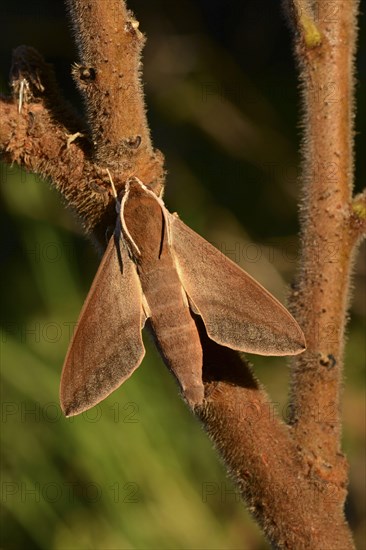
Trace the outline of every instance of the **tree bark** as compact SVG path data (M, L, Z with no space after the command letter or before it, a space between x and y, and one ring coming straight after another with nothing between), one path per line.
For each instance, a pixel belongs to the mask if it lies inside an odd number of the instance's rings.
M291 297L292 310L306 334L308 350L295 360L292 371L290 425L285 425L276 414L265 391L254 377L248 364L235 352L211 342L198 318L204 358L205 405L195 411L237 484L249 509L275 547L299 549L329 548L343 550L354 548L343 510L347 483L347 463L341 451L340 389L342 380L344 336L353 255L366 225L365 192L352 199L353 161L354 73L357 0L338 0L336 20L329 20L329 2L318 0L316 14L307 0L288 1L295 32L295 46L301 72L303 107L303 198L301 216L302 249L298 280ZM0 105L0 147L4 158L50 179L83 223L87 233L94 236L101 248L106 247L105 232L115 221L115 203L111 191L110 176L119 192L131 176L136 176L160 195L163 189L165 172L161 153L153 148L147 123L140 77L140 55L144 40L137 22L123 1L67 0L81 59L72 72L86 104L86 121L81 120L60 96L51 69L34 49L23 46L14 51L12 74L13 98L2 98Z

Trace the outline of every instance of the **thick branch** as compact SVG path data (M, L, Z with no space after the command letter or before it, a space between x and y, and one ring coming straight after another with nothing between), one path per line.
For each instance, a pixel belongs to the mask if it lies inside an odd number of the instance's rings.
M331 476L328 481L322 476L315 475L299 450L296 442L291 436L291 431L277 416L266 394L254 378L248 366L242 362L237 353L218 345L209 339L201 325L200 331L204 352L204 369L206 404L199 414L207 431L224 460L229 472L238 485L249 509L276 548L301 549L324 549L329 548L341 550L353 547L351 537L343 516L342 505L346 492L345 486L335 483Z
M356 29L357 0L340 0L336 3L337 13L329 20L329 2L321 0L316 3L317 11L313 14L314 24L321 36L321 40L316 46L308 44L300 24L296 47L302 75L304 113L303 166L304 195L302 209L302 256L298 286L292 296L293 311L304 331L307 343L307 351L295 360L292 375L292 421L296 438L317 475L337 482L342 485L346 483L346 472L340 450L341 425L340 416L340 388L342 381L345 325L350 273L355 240L352 225L353 214L351 204L353 173L354 64Z

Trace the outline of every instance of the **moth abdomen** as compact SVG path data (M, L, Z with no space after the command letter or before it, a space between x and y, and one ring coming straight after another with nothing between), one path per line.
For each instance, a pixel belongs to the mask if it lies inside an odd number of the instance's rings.
M176 287L175 300L169 300L170 304L168 308L166 303L157 301L153 304L150 324L155 337L158 348L165 363L175 376L182 390L183 395L192 407L202 402L204 394L202 379L202 371L203 357L201 344L196 326L189 310L185 305L181 296L180 289ZM156 299L159 294L155 294Z

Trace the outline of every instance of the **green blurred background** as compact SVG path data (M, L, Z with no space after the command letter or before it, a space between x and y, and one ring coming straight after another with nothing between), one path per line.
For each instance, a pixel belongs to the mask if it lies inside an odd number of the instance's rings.
M145 361L128 382L95 409L76 418L63 419L58 403L58 384L70 334L99 263L98 258L74 218L48 183L15 167L1 165L1 401L1 549L83 550L88 549L264 549L268 546L239 499L205 433L178 396L177 389L147 336ZM148 39L144 52L144 83L154 144L164 152L169 173L165 198L170 211L178 211L186 222L238 262L283 301L296 267L298 221L299 111L298 86L289 31L279 5L269 0L178 0L130 0L129 7L133 9ZM358 255L348 331L344 400L344 446L351 468L347 513L361 549L363 546L365 508L364 433L365 425L364 374L365 352L365 255ZM66 96L81 109L81 104L70 77L70 66L77 58L62 3L2 1L1 90L7 93L12 48L23 43L36 47L54 66ZM288 385L288 368L283 360L254 357L255 370L284 417ZM365 80L365 34L362 29L358 59L358 110L356 148L361 159L365 130L365 102L361 101ZM366 165L357 164L357 190L364 185ZM338 83L330 83L336 101Z

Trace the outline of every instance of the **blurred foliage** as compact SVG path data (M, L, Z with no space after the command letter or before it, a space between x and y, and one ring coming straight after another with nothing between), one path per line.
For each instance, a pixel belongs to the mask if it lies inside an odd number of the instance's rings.
M58 402L58 383L71 331L99 263L90 244L83 237L79 226L49 185L15 167L1 166L1 402L1 549L83 550L88 549L258 549L267 548L259 531L249 517L204 432L179 399L177 389L150 341L146 339L147 355L141 367L126 384L98 407L76 418L63 419ZM175 2L164 0L129 2L148 38L144 53L146 96L154 143L165 153L169 174L165 200L171 211L179 211L183 219L237 261L283 301L294 273L298 248L297 233L299 114L298 88L289 31L278 4L267 1L182 0ZM364 454L365 405L364 398L365 324L364 254L356 262L356 272L348 333L344 403L344 447L351 465L350 495L346 509L361 549L363 544L365 487ZM67 98L82 108L70 77L70 64L77 58L62 3L43 2L3 2L2 44L0 49L1 87L6 93L12 48L24 42L37 48L54 66ZM288 374L282 359L252 357L256 372L285 417ZM365 76L364 32L360 38L358 96ZM365 102L358 101L357 133L365 130ZM366 165L357 167L357 190L363 186ZM356 138L357 151L361 146L361 137Z

